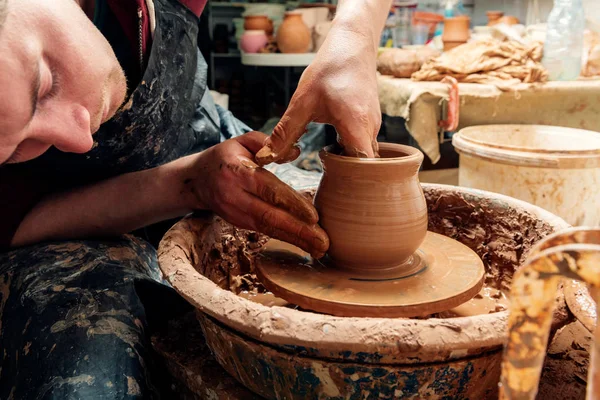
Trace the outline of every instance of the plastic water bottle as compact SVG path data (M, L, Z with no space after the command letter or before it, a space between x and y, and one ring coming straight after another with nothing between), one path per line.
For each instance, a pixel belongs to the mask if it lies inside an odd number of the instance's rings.
M546 40L544 46L544 54L542 63L549 73L550 80L559 80L563 81L576 79L580 76L581 68L585 23L585 17L583 7L582 0L555 0L553 8L548 18Z

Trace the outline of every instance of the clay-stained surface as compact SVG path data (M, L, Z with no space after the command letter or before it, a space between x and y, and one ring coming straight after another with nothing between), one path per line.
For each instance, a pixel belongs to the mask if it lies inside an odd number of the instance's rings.
M509 339L504 350L500 395L500 399L531 399L535 398L545 356L554 305L553 300L561 279L568 278L581 280L589 284L593 289L597 289L600 285L600 229L571 228L555 234L541 241L535 248L523 267L517 271L511 290L511 301L508 325ZM589 376L589 394L597 393L600 386L600 372L598 362L592 361ZM597 345L593 351L593 357L598 357L599 352ZM595 331L596 341L600 338L600 331Z
M168 331L159 333L151 339L156 350L167 362L170 374L175 378L175 392L181 400L201 400L218 398L224 400L258 400L259 396L246 389L222 369L207 347L199 322L196 318L195 311L171 321ZM553 335L542 374L538 396L538 400L584 400L589 348L591 344L591 334L577 321L573 321Z
M492 400L497 398L497 381L500 370L500 351L483 354L479 357L440 364L399 365L367 364L329 361L290 355L268 346L238 335L201 313L199 318L205 338L215 357L228 372L244 385L267 399L286 399L290 400L319 399L339 400L344 399L366 399L366 400L419 398Z
M592 335L579 321L575 321L558 330L549 346L541 378L537 399L544 400L584 400L585 397L590 350L593 343Z
M569 281L565 283L565 299L570 310L589 332L593 332L597 323L597 309L596 304L592 298L589 289L583 282L577 281Z
M539 218L534 214L525 212L517 208L508 207L498 198L482 198L467 192L461 193L457 190L441 195L425 186L424 191L428 203L429 219L429 230L458 240L472 249L480 256L487 270L486 285L508 292L516 268L523 263L531 247L542 238L554 231L553 221L544 220Z
M409 364L457 359L500 348L506 337L506 311L466 318L424 319L347 318L335 317L281 307L267 307L242 298L223 288L236 283L226 268L228 262L236 269L235 256L243 254L241 265L251 265L252 259L248 255L255 251L261 238L255 238L246 246L239 240L250 233L225 228L210 223L211 218L203 218L188 218L176 225L164 238L159 249L161 267L166 277L183 297L200 310L242 334L299 355L366 363L402 363ZM503 276L509 277L534 242L553 230L567 228L567 224L559 218L537 207L503 196L480 191L440 185L423 184L423 188L428 201L430 229L457 239L477 252L490 272L487 280L501 286ZM234 233L234 239L224 241L213 239L224 230ZM212 281L198 273L192 265L197 265L200 272L216 270L208 274ZM224 248L226 262L217 252Z

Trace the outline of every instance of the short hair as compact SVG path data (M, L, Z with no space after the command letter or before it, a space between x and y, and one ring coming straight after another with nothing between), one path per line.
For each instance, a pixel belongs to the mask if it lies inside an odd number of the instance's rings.
M0 0L0 30L1 30L4 24L6 18L7 12L7 6L8 0Z

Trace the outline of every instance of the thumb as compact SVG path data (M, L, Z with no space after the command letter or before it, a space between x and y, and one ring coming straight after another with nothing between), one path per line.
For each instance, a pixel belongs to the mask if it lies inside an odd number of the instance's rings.
M265 142L264 146L256 155L256 160L258 164L262 166L273 162L282 163L294 160L300 155L300 149L295 145L301 136L306 132L306 128L313 118L313 102L310 95L305 95L301 92L296 92L292 98L286 111L281 119L274 129L272 134Z

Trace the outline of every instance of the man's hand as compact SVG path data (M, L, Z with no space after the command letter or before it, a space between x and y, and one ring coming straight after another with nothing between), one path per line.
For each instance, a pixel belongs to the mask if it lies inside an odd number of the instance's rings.
M375 157L378 149L376 139L381 123L381 116L376 75L376 55L381 33L391 5L391 0L339 0L333 25L325 41L311 65L304 71L297 88L284 115L265 145L257 154L256 160L261 166L273 162L283 163L297 158L300 152L296 145L297 141L305 132L307 124L312 121L330 124L336 128L339 141L346 155L365 157Z
M299 152L295 145L298 140L305 132L307 124L312 121L334 125L338 133L338 140L345 150L346 155L372 157L378 152L376 139L381 123L381 116L376 77L376 55L371 40L367 41L356 32L345 29L332 29L314 61L304 72L297 88L284 115L257 156L258 163L264 165L273 162L287 162L296 158Z
M226 141L195 156L187 157L190 161L186 168L187 186L194 195L196 203L192 208L199 209L209 208L232 224L242 228L259 231L269 236L295 245L309 252L315 257L319 258L323 256L329 247L329 240L325 232L317 225L318 215L310 201L279 180L275 175L255 164L253 160L255 154L262 146L267 136L258 132L251 132L242 136Z

